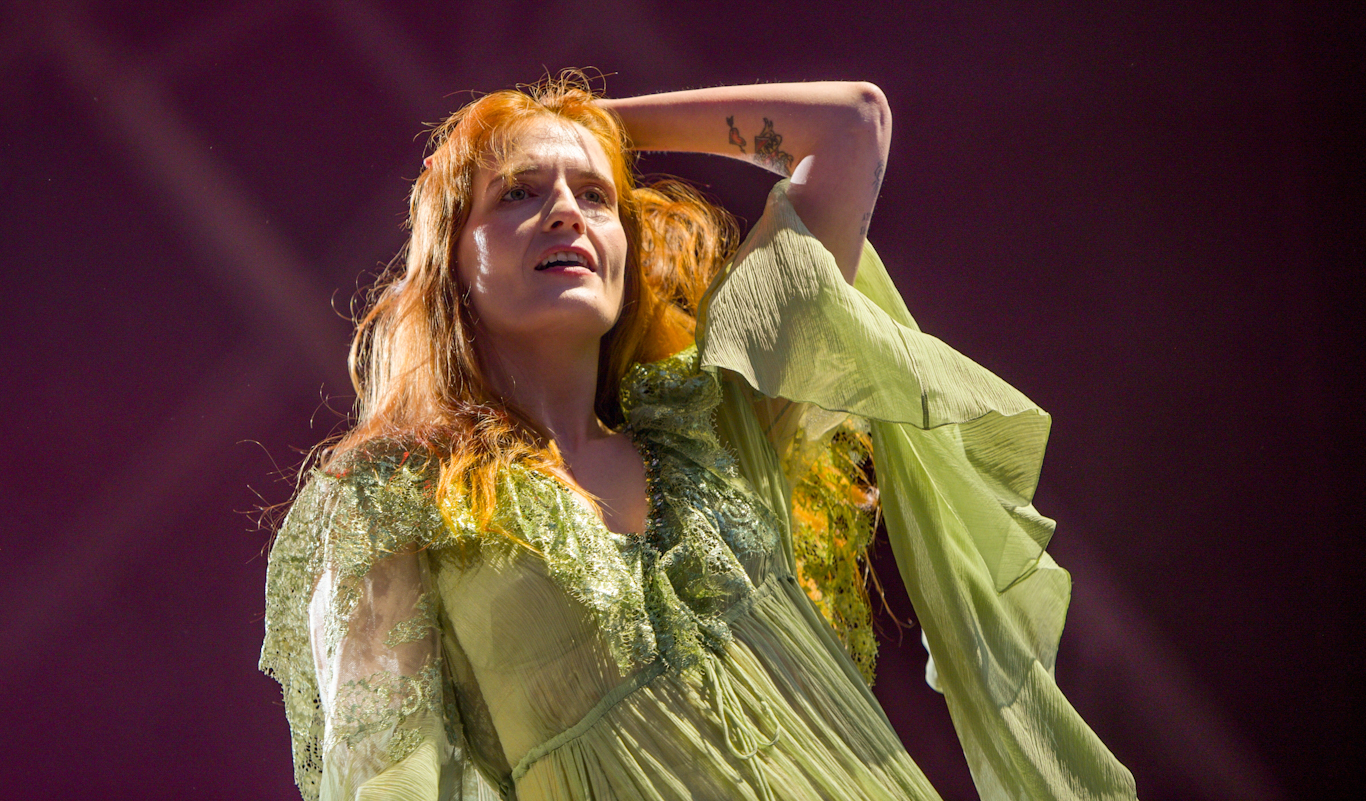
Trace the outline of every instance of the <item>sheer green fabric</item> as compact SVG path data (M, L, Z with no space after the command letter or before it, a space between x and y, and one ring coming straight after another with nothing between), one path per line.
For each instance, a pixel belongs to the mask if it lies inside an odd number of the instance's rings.
M708 300L699 343L705 365L732 370L762 394L863 416L872 422L875 461L890 541L934 659L928 676L946 698L980 793L985 798L1133 798L1133 778L1078 716L1053 682L1052 670L1070 593L1070 577L1043 551L1054 525L1031 506L1049 428L1049 416L1008 384L918 329L871 246L866 246L854 288L842 281L834 260L803 226L779 184L752 235Z
M296 499L272 546L267 576L266 629L260 668L280 681L293 740L296 781L304 798L447 798L460 787L466 799L501 797L486 768L474 762L451 688L448 666L436 626L440 602L432 591L427 549L452 540L434 500L437 464L396 447L346 459L329 473L315 472Z
M1061 699L1048 673L1066 599L1066 576L1042 555L1048 524L1028 506L1047 417L984 371L891 318L868 297L904 316L871 250L854 293L792 212L779 185L765 217L711 295L698 350L634 369L622 386L629 431L646 460L651 509L645 533L611 534L581 498L545 474L512 468L499 481L495 534L480 530L461 497L436 497L439 458L387 444L314 474L296 501L270 555L263 668L282 682L295 746L296 777L305 798L517 799L935 799L837 638L796 580L785 459L830 430L832 418L817 407L873 417L875 458L897 556L941 671L942 682L980 788L987 798L1096 798L1133 796L1128 777ZM768 401L754 391L804 402Z

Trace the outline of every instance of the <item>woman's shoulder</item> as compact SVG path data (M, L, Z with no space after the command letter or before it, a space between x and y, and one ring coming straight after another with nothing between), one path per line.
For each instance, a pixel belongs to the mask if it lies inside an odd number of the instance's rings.
M410 480L419 477L433 477L439 473L443 454L436 446L410 439L377 438L329 450L323 454L310 474L310 481L335 482L370 487L384 486L394 481Z
M431 447L397 440L373 440L325 454L308 474L279 530L279 539L301 539L314 545L368 542L374 547L391 548L413 540L430 541L445 529L437 503L441 458Z

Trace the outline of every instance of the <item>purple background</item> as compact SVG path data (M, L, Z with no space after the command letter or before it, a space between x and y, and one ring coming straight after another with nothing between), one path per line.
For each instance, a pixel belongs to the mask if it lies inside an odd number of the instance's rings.
M1057 674L1070 699L1135 775L1144 799L1279 799L1354 795L1361 530L1348 503L1363 487L1357 358L1362 270L1359 121L1363 14L1293 4L1106 3L1104 10L1074 11L1037 3L948 3L952 10L901 9L901 4L507 3L380 3L368 0L189 3L142 11L121 0L0 5L0 103L5 313L3 320L3 539L0 543L5 794L50 798L295 798L278 686L257 673L266 531L256 527L260 507L287 501L302 452L335 429L351 400L343 365L350 298L401 245L405 191L422 158L421 130L469 98L570 65L600 68L615 96L736 81L871 79L886 91L896 117L892 159L871 233L923 327L1007 378L1056 416L1038 506L1060 520L1052 552L1075 576L1074 601ZM942 701L922 684L918 633L890 634L877 688L915 757L950 800L973 797ZM770 179L745 165L707 157L648 157L644 168L695 177L752 222Z

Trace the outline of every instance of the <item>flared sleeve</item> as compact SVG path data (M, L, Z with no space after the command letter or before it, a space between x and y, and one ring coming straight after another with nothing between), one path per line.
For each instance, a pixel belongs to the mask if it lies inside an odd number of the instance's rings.
M296 782L305 800L339 801L357 799L493 799L502 795L471 763L443 657L437 593L431 589L427 550L446 535L442 518L432 502L430 477L401 458L375 461L352 458L326 472L316 472L297 497L271 551L267 577L266 633L260 668L281 682L294 748Z
M859 416L870 420L877 477L890 542L933 660L931 679L944 694L979 792L986 799L1134 799L1133 778L1071 707L1053 680L1053 667L1070 593L1070 578L1044 551L1054 526L1031 505L1049 429L1049 416L1011 386L916 326L874 250L866 244L854 287L844 281L833 258L802 224L786 195L786 181L774 188L763 216L704 302L698 338L703 366L731 371L763 395Z

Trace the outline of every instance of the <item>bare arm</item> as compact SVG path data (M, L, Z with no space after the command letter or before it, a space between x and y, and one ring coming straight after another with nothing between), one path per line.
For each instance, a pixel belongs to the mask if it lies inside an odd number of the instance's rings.
M833 255L846 280L853 281L885 167L891 133L891 114L881 90L867 82L823 82L719 87L599 101L621 116L637 150L705 152L745 159L792 178L791 201L804 223Z

